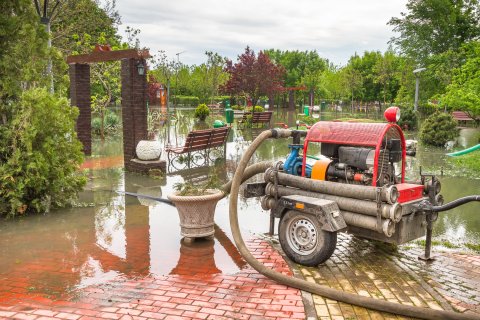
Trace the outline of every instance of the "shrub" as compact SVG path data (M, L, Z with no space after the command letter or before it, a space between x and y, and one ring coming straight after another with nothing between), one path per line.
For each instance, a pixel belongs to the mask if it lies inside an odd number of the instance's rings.
M104 119L104 133L106 134L111 133L115 133L121 126L121 122L119 116L113 112L107 110ZM92 125L92 132L97 135L101 135L101 118L97 116L97 117L92 118L91 127Z
M263 107L259 106L255 106L254 108L254 112L263 112L266 110ZM248 112L252 112L252 107L247 107L245 111Z
M24 92L19 101L13 102L11 106L0 106L2 114L8 114L8 119L0 129L0 214L6 214L12 216L34 212L46 212L52 207L57 207L65 205L72 201L84 185L86 181L84 176L77 171L83 160L82 145L77 138L75 130L75 121L78 115L78 109L70 106L67 99L55 97L43 89L32 89Z
M421 141L428 145L439 146L444 146L446 142L455 139L458 135L459 131L457 127L457 123L450 114L442 113L437 111L426 119L421 127L419 136Z
M234 105L230 107L234 110L243 110L246 108L243 106L238 105Z
M170 97L170 102L177 102L177 104L182 105L186 105L191 106L198 105L199 101L199 98L195 96L186 96L178 95L176 96Z
M417 129L418 118L415 112L412 107L408 107L406 108L402 108L401 111L401 116L399 122L398 120L398 124L402 129L407 130L413 130Z
M115 113L111 111L107 111L107 112L104 119L105 123L105 130L109 132L116 132L119 127L121 126L121 122L119 116Z
M195 110L194 116L200 120L200 121L204 121L208 116L210 114L210 110L206 104L199 104Z

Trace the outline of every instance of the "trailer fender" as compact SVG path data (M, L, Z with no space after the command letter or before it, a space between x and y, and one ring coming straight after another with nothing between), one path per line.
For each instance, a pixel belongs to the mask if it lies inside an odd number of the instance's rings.
M280 197L279 204L276 209L283 215L286 211L291 210L307 213L315 216L322 225L322 230L329 232L344 231L347 227L339 208L336 202L331 200L319 199L311 197L296 195L289 196Z

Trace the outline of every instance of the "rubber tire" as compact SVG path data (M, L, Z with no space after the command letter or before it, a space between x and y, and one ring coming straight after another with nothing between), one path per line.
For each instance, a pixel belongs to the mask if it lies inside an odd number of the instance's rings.
M279 241L284 252L290 259L299 264L307 266L316 266L324 262L330 258L335 249L337 241L337 232L328 232L321 229L322 225L314 215L304 213L298 211L290 210L283 215L278 226L278 231ZM315 227L317 235L317 242L312 253L303 255L296 252L292 249L287 239L287 226L291 220L298 217L310 221Z

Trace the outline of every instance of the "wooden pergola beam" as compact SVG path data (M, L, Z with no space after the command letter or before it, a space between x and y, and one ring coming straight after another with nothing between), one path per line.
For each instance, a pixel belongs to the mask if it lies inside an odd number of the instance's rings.
M89 63L93 63L111 61L133 58L138 59L142 58L146 59L151 57L148 50L126 49L127 50L105 51L96 51L89 54L73 55L67 57L67 64L80 63L85 64Z

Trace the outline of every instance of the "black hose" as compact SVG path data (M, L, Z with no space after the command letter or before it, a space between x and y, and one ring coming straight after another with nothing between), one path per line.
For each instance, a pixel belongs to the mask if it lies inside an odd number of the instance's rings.
M144 198L161 202L169 205L174 206L173 202L168 199L161 198L147 195L129 192L121 191L115 191L118 193L137 197Z
M446 204L439 206L432 206L430 209L431 211L438 212L446 211L452 209L469 202L476 201L480 201L480 195L472 195L470 196L466 196L452 201Z
M243 176L242 181L243 182L256 175L257 174L265 172L265 170L274 164L270 161L264 161L252 165L246 168ZM116 190L118 191L115 192L131 196L139 197L161 202L172 206L176 206L171 200L147 195L130 192ZM227 182L219 188L226 193L229 193L230 191L232 180ZM112 191L110 190L103 190L106 191Z

